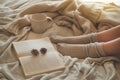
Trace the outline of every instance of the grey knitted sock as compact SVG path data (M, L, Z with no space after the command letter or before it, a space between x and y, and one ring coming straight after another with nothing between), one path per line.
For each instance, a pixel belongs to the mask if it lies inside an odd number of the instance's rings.
M79 41L79 43L84 43L82 44L91 43L98 42L97 35L96 33L92 33L88 34L82 35Z
M68 44L62 43L58 44L58 48L57 46L58 50L59 51L64 55L66 55L79 58L94 57L99 57L106 56L104 51L103 48L103 43L99 43L95 42L97 43L83 44Z
M97 33L91 33L89 34L78 36L64 37L56 35L52 36L50 37L52 38L50 38L52 42L57 43L64 43L77 44L85 44L89 43L98 42L97 35Z

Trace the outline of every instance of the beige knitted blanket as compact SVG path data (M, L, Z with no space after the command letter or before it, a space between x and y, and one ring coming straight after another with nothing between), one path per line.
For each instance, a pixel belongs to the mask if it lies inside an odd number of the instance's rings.
M38 39L44 37L50 36L54 34L56 34L64 36L74 36L92 33L93 32L97 32L105 30L120 24L120 6L113 3L106 4L102 3L83 3L79 0L0 0L0 80L120 80L120 59L116 57L109 57L93 58L87 57L89 58L83 59L72 58L69 56L61 56L65 62L66 63L66 67L64 70L47 73L37 75L27 78L25 78L22 71L18 61L14 53L13 47L11 43L15 41L18 41L32 39ZM32 30L30 16L36 14L44 14L48 16L53 20L49 21L48 25L52 25L43 33L38 34L33 31Z

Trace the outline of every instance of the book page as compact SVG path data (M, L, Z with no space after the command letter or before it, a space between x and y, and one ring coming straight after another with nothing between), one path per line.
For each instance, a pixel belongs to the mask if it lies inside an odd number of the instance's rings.
M23 70L26 76L34 75L40 73L48 72L60 69L63 69L65 66L63 60L62 62L62 58L61 60L60 58L57 54L59 53L52 52L48 52L46 55L32 56L21 57L20 60Z
M32 47L29 46L29 43L25 42L13 42L13 45L18 58L21 57L25 56L29 56L33 54L31 54Z
M27 56L31 56L32 55L31 52L32 49L38 49L36 50L40 51L40 49L48 45L51 47L49 48L52 48L53 49L51 46L51 45L48 44L50 44L51 43L52 44L50 41L48 38L44 38L42 39L32 40L28 40L17 42L13 42L13 45L18 56L19 57Z

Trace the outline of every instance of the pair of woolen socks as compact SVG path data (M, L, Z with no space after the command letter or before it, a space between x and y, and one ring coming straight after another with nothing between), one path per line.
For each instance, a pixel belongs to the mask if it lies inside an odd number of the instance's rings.
M89 34L80 36L76 36L80 38L78 39L76 41L74 37L70 39L68 37L67 39L69 40L64 40L64 37L63 40L61 40L57 39L59 40L55 42L58 42L58 47L57 47L59 52L60 52L64 55L66 55L79 58L94 57L101 57L106 56L103 48L103 42L98 42L97 35L97 33L93 33Z

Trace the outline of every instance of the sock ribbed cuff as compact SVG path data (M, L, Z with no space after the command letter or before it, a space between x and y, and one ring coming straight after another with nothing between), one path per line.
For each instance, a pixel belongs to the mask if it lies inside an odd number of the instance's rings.
M105 54L103 47L103 43L102 43L94 42L96 43L92 43L88 44L87 49L88 47L88 56L93 57L102 57L106 56L106 52Z
M85 43L91 43L98 42L97 33L92 33L88 34L81 36L81 43L87 44Z
M96 47L98 51L97 52L98 56L102 57L101 56L103 57L106 56L106 53L105 53L103 45L105 43L97 43L96 41L95 45L96 43Z
M91 39L90 37L91 41L92 42L98 42L98 40L97 33L91 33Z

